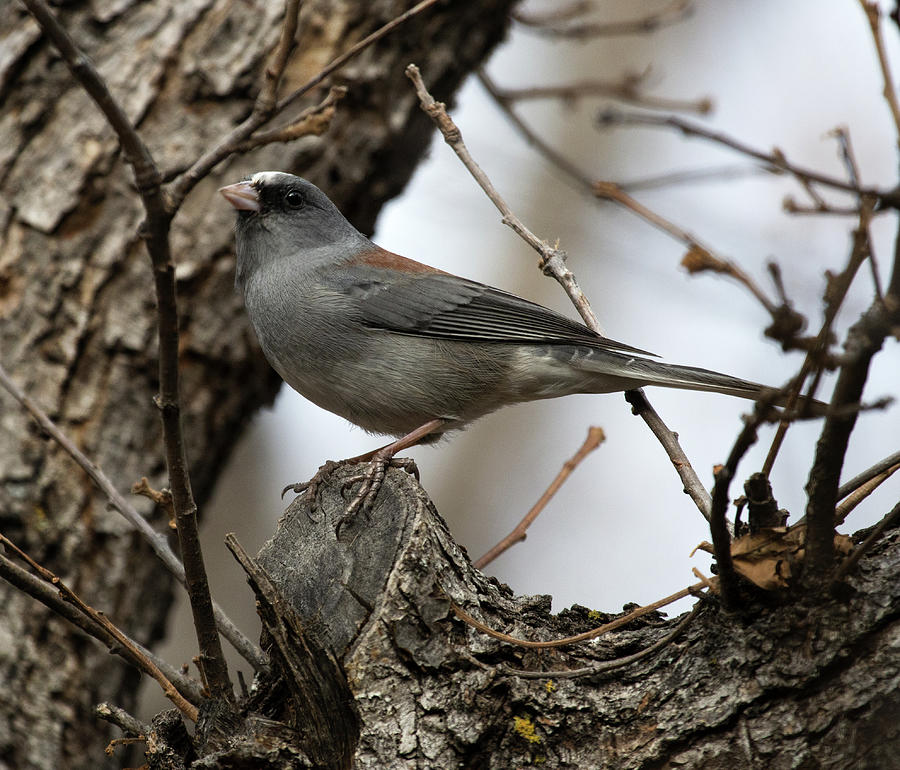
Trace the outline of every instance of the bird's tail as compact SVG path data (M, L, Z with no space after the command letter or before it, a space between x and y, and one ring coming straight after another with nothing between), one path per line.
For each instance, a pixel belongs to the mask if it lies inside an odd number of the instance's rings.
M680 389L713 392L754 400L772 389L764 385L725 374L697 367L670 364L641 357L606 351L591 351L589 355L573 357L569 364L585 373L590 373L594 392L609 392L615 390L625 390L648 386L657 386ZM809 403L815 415L824 415L828 406L822 402L801 397L798 403L799 408ZM786 399L777 396L773 404L784 407Z

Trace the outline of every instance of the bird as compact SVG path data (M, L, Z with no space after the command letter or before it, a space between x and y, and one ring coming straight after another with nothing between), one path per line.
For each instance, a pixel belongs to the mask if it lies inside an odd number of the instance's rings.
M561 314L509 292L428 266L379 247L351 224L322 190L303 178L285 172L263 171L218 190L236 211L236 286L265 357L285 382L308 400L371 433L395 437L394 441L367 454L323 466L313 481L284 488L315 495L319 482L341 464L367 462L366 470L349 480L361 485L337 527L371 506L396 453L419 443L430 443L502 407L523 402L582 393L609 393L653 386L715 392L755 400L767 389L760 384L706 369L665 363L646 351L612 340Z

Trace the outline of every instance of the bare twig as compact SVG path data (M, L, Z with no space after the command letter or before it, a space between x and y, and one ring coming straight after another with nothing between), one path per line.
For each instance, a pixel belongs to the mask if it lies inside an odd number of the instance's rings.
M710 521L710 528L723 606L727 609L735 609L738 603L738 580L731 554L731 536L728 530L726 515L729 502L729 486L735 475L740 461L757 439L757 429L768 406L762 403L757 405L753 415L745 418L745 425L734 444L725 464L715 468Z
M838 479L857 416L856 410L845 413L832 409L825 420L806 487L808 495L807 566L813 583L821 581L831 568L834 560L834 520L838 489ZM842 365L831 401L832 407L859 404L872 360L892 325L897 323L897 309L892 314L885 311L886 303L876 302L849 330L847 338L847 361Z
M597 119L598 126L603 127L615 125L633 125L674 128L687 136L701 138L722 145L761 162L767 167L777 172L786 172L800 180L859 195L863 195L877 199L885 206L895 208L900 206L900 193L896 190L881 190L869 187L860 187L848 181L826 175L814 170L799 166L788 161L785 155L779 150L768 153L753 148L723 133L714 131L675 116L656 115L645 113L624 112L610 109L602 112Z
M643 389L625 392L626 401L632 406L633 413L642 418L665 450L683 484L684 492L689 495L704 518L710 521L711 497L696 473L679 443L677 434L669 429L646 398Z
M245 153L258 147L273 143L284 143L292 141L304 136L321 135L329 128L336 111L336 105L347 93L347 88L343 86L332 86L327 96L318 104L305 109L291 122L283 126L266 131L257 132L249 139L233 148L235 153Z
M97 716L119 727L124 733L136 736L147 736L150 731L149 725L146 725L120 707L105 702L97 705L94 711Z
M0 544L27 564L41 580L55 588L65 602L73 606L86 622L76 624L126 659L133 665L156 680L160 685L167 698L189 719L196 722L198 718L198 709L187 700L173 683L141 649L104 615L98 612L84 602L57 576L33 560L6 537L0 534ZM14 571L9 568L11 563L4 557L0 557L4 577L19 588L43 602L43 592L31 592L29 583L18 576L12 577ZM72 620L70 613L63 613L65 618ZM52 610L57 607L44 601Z
M814 372L819 372L807 393L810 398L814 396L824 369L826 353L831 339L833 323L859 268L869 253L869 226L874 208L874 200L863 197L859 211L859 224L854 234L853 245L846 269L836 276L830 275L825 294L825 311L822 325L818 334L809 349L790 390L786 405L786 412L791 412L798 402L800 393L809 375ZM779 424L761 470L766 476L770 473L791 422L786 419ZM854 401L832 402L832 417L845 420L849 415L839 414L840 407L858 403L858 398ZM840 470L838 466L834 481L835 493ZM855 410L851 418L855 424L856 415Z
M576 669L544 671L532 671L515 669L504 665L494 667L479 663L487 670L496 671L505 675L515 676L525 679L568 679L600 674L631 665L656 654L669 645L686 630L699 614L705 604L699 600L671 632L658 641L637 653L619 658L600 662L592 665Z
M844 496L840 494L842 488L838 490L838 495L841 501L835 508L835 526L840 525L852 511L876 489L893 475L900 467L900 461L876 475L868 479L852 491Z
M154 530L147 520L122 496L102 470L85 456L68 436L52 421L44 411L13 382L0 363L0 385L10 393L32 416L44 432L60 445L88 475L117 511L130 523L147 542L171 574L184 586L185 582L184 566L168 545L166 538ZM259 672L267 667L265 654L245 636L225 614L219 606L214 603L215 620L223 634L241 655Z
M480 68L477 72L477 77L485 89L495 101L501 110L513 124L529 145L533 147L542 155L588 192L592 193L593 185L593 180L582 172L580 167L558 152L541 138L535 131L516 114L511 103L503 98L501 90L488 75L484 69Z
M285 5L284 18L278 42L265 69L263 83L254 106L254 111L258 111L264 115L270 115L277 101L278 89L295 43L295 37L298 25L298 18L300 6L300 0L286 0Z
M188 193L220 163L250 140L255 131L322 82L329 76L342 67L364 50L391 32L400 25L435 4L439 0L423 0L414 7L390 21L337 57L306 83L279 100L272 106L258 98L253 110L247 118L219 141L217 145L198 158L175 184L171 192L172 205L176 210Z
M605 440L605 436L601 428L593 426L588 428L588 435L580 448L570 459L566 461L557 475L539 499L510 533L494 546L474 563L475 568L482 569L511 547L516 544L526 539L528 529L533 522L581 462Z
M900 522L900 503L897 503L891 511L883 517L866 538L842 563L834 575L831 585L834 586L843 580L856 565L862 557L881 537L886 530L895 526Z
M890 67L881 30L880 11L877 3L866 0L859 0L861 7L867 18L878 58L884 84L882 93L889 107L897 133L898 144L900 144L900 105L898 101L896 88Z
M619 81L589 80L554 86L540 86L500 90L500 97L509 102L543 99L558 99L570 102L589 97L606 97L648 108L681 112L691 112L703 115L710 113L714 107L712 101L708 96L693 101L656 97L643 93L640 86L646 78L646 73L640 74L626 74Z
M253 133L281 110L276 106L278 89L295 42L300 2L296 0L286 0L284 18L279 38L264 72L263 81L250 115L230 132L217 146L203 155L188 167L170 190L169 206L172 217L177 212L189 192L219 163L246 145ZM167 172L166 178L173 176L173 172Z
M123 647L109 634L62 597L58 591L50 585L4 556L0 556L0 575L12 585L43 604L49 609L108 647L113 654L117 654L129 663L134 663L127 656ZM132 642L140 652L153 662L188 700L196 704L201 702L203 695L197 682L136 642Z
M893 453L867 469L858 474L840 486L837 495L838 499L842 499L857 489L870 480L883 473L887 470L900 463L900 451Z
M64 29L44 0L23 0L45 33L54 43L73 75L101 110L122 145L126 160L132 167L136 184L146 215L141 231L152 264L157 303L159 354L159 391L156 402L161 414L166 459L188 592L199 646L213 697L233 700L233 692L216 625L197 528L197 508L192 493L181 420L178 356L178 319L175 285L175 268L170 249L169 232L173 212L161 189L161 176L152 156L97 70Z
M514 112L511 101L503 90L498 87L482 69L477 73L481 83L515 126L530 144L590 194L600 199L610 200L625 207L651 224L684 244L688 249L688 254L682 264L691 272L710 269L730 276L747 287L776 321L783 309L775 305L751 278L733 262L716 255L713 249L701 242L697 237L643 205L626 192L620 184L589 179L578 167L547 144Z
M685 492L689 494L704 517L709 518L710 497L677 440L677 434L669 429L650 403L642 390L627 392L624 397L631 405L634 413L641 417L662 445L683 482ZM528 142L551 162L589 193L593 194L594 184L593 180L583 174L580 169L546 143L523 121L518 117L509 104L500 97L496 86L483 70L479 70L478 76L484 87Z
M806 206L798 203L790 196L786 196L783 202L783 209L786 213L798 215L824 215L847 216L858 216L858 208L854 206L838 206L826 203L817 204L813 206Z
M628 193L672 187L679 185L700 183L710 181L725 181L763 175L765 171L757 166L746 164L730 164L661 173L639 178L634 178L627 181L618 183L618 188Z
M845 127L839 127L831 131L838 143L842 159L848 172L848 176L853 184L860 186L860 173L850 139L849 132ZM883 302L883 293L880 278L877 259L873 247L873 241L868 231L869 221L864 223L867 229L866 240L868 244L868 261L871 270L876 299ZM861 209L865 206L864 198L859 197L857 209Z
M580 39L595 37L607 37L649 33L665 26L673 25L685 19L693 10L691 0L673 0L668 5L635 19L619 22L599 22L569 21L592 10L592 3L577 3L570 7L547 14L525 13L517 12L513 17L526 27L540 34L557 38ZM558 22L570 22L562 24Z
M604 634L622 627L645 615L655 611L667 605L700 591L705 587L704 583L697 583L651 604L637 608L617 619L596 628L577 635L549 641L535 641L519 639L495 630L474 618L451 601L450 605L452 610L464 622L491 637L514 645L531 649L543 649L560 647L593 639Z
M574 275L565 265L565 252L541 239L531 232L513 212L497 191L485 173L470 155L463 141L461 132L446 112L445 105L435 101L426 88L418 68L413 63L406 68L407 77L413 82L422 107L441 132L446 142L454 151L502 215L504 224L508 225L540 255L540 267L545 274L553 276L564 289L589 328L601 334L600 327L587 299L578 285Z

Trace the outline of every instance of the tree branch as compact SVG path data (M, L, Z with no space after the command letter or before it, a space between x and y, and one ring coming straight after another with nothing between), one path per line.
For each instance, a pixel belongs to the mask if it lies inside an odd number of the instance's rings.
M146 215L140 231L151 260L157 301L159 352L159 393L156 400L162 419L166 459L188 592L202 660L212 695L219 698L233 699L232 689L216 626L197 527L197 509L191 488L181 421L178 357L178 324L174 262L170 253L169 230L172 214L161 189L161 175L149 151L96 69L79 49L43 0L22 0L59 51L73 75L101 110L122 144L127 162L131 165Z
M196 722L198 718L198 709L185 698L181 691L144 651L105 616L86 604L54 574L36 563L7 538L0 533L0 544L24 561L38 574L37 578L14 564L4 556L0 556L0 575L21 590L35 598L90 635L103 643L114 653L119 655L158 682L167 698L190 720ZM196 692L196 687L186 686L186 693ZM177 676L175 678L183 681L185 677ZM56 590L50 589L51 584Z
M113 508L119 512L146 541L169 572L184 586L186 581L184 567L180 560L171 549L165 537L158 533L140 513L118 491L103 470L84 455L74 443L49 417L41 408L14 383L0 362L0 385L10 393L32 416L42 430L62 447L83 470L106 497ZM243 634L215 601L213 607L218 628L239 654L252 665L256 671L266 670L268 664L265 654Z
M474 563L475 568L482 569L511 547L525 540L527 535L527 530L533 522L581 462L606 439L602 428L592 426L588 430L588 434L584 442L574 455L564 463L563 467L539 499L526 514L510 533L494 546Z
M689 137L698 137L729 148L763 163L769 168L779 172L786 172L805 183L815 183L834 189L875 198L884 206L894 208L900 207L900 191L864 187L790 163L781 151L766 153L751 147L723 133L717 132L675 116L664 116L640 113L630 113L609 109L600 113L597 118L597 127L632 125L674 128Z

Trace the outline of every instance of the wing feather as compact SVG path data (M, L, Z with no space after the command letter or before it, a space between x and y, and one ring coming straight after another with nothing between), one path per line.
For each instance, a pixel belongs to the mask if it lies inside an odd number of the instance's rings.
M599 349L631 352L650 356L654 354L598 335L582 324L542 306L501 290L470 280L439 272L421 272L399 281L394 277L389 281L372 280L371 271L361 271L357 280L351 281L347 291L361 302L362 321L369 326L398 333L415 334L447 339L554 344L580 344Z

